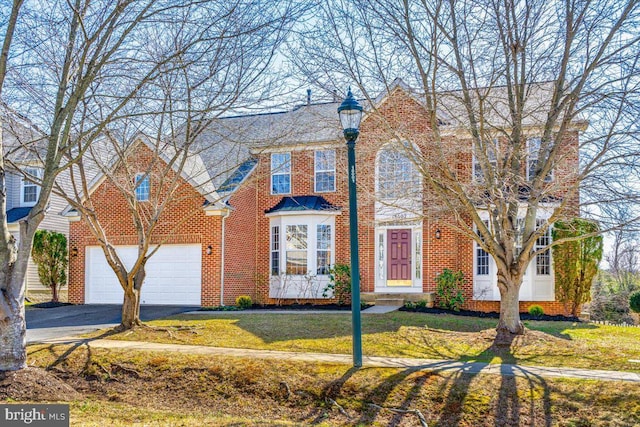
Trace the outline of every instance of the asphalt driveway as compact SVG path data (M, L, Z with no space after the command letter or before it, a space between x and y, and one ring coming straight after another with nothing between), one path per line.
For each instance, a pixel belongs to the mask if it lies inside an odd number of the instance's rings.
M99 329L116 326L121 321L121 305L70 305L52 308L39 308L27 307L26 311L27 333L27 342L32 343L50 339L58 338L91 332ZM141 320L147 321L195 310L200 307L188 306L164 306L144 305L141 309Z

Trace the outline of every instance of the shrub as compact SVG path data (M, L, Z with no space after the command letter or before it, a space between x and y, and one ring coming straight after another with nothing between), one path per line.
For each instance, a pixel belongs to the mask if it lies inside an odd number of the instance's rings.
M37 266L38 274L41 283L52 290L52 302L58 302L58 292L61 286L66 283L66 272L68 263L67 240L66 235L54 231L42 230L37 230L34 236L32 251L32 257Z
M459 311L464 302L462 287L465 283L464 274L460 271L454 272L449 269L444 269L444 271L436 277L436 291L439 298L439 306L456 311Z
M252 307L252 300L250 296L243 295L237 297L235 303L236 301L236 306L241 309L248 309Z
M346 264L337 264L331 268L329 277L330 281L324 289L322 295L326 298L333 294L333 297L336 298L338 304L341 305L349 304L351 301L351 281L350 266Z
M640 291L636 291L630 295L629 302L630 307L634 312L639 313L640 313Z
M420 300L415 303L416 308L426 308L427 306L427 301L423 300Z
M615 323L633 323L633 319L630 315L630 299L628 293L610 292L601 282L596 282L592 291L593 297L588 309L591 320L604 321Z
M544 315L544 311L542 307L539 305L531 305L528 310L528 312L531 316L538 317Z
M600 234L588 237L567 241L553 248L556 298L571 310L572 315L576 316L581 305L591 300L590 290L598 271L598 266L603 254L603 238ZM599 231L599 226L595 222L579 218L566 222L559 221L554 224L552 232L554 241L566 238L579 238Z

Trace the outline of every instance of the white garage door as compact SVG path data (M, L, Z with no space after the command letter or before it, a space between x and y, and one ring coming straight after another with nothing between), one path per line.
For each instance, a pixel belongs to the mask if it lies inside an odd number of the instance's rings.
M201 305L201 245L163 245L149 260L146 265L146 277L142 287L141 304ZM122 304L124 292L113 271L107 263L101 247L86 247L86 280L85 299L86 303L105 304ZM137 256L137 246L118 246L117 251L128 269L132 266Z

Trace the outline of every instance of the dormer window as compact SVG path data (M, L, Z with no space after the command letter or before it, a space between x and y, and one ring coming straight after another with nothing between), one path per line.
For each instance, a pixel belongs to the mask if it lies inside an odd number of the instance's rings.
M150 186L149 183L149 177L144 173L138 173L135 177L135 193L137 201L148 201L149 199Z
M21 187L21 204L24 206L33 206L37 202L40 191L40 186L35 181L41 179L42 175L42 169L34 167L26 167L24 170L25 175L22 180Z

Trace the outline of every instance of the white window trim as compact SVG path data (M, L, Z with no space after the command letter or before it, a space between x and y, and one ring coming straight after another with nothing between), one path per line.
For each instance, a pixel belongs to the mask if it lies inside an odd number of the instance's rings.
M39 199L41 186L36 183L30 181L24 176L22 176L20 188L20 205L24 207L30 207L35 205ZM24 171L26 174L36 176L37 178L41 178L43 174L43 169L38 167L32 166L27 166ZM35 187L36 191L36 196L34 201L25 201L25 189L28 187Z
M320 150L314 150L314 191L317 193L327 193L336 191L336 153L334 149L324 149ZM329 190L318 190L318 172L333 172L333 188ZM333 169L318 169L318 160L317 155L321 152L333 152Z
M279 152L275 153L271 153L270 158L270 195L279 195L292 194L292 181L291 177L292 163L292 159L291 152ZM289 182L289 192L274 192L274 176L280 176L284 175L288 176ZM274 167L273 160L275 155L288 155L289 159L287 163L288 163L288 170L284 172L280 171L274 171Z
M550 268L550 275L537 275L537 255L532 259L525 272L522 285L520 289L520 301L555 301L555 292L554 285L555 281L553 265L553 257L551 250L549 256ZM497 285L497 269L493 257L489 254L489 275L477 275L477 254L476 250L479 245L474 241L473 250L473 290L474 300L499 301L500 295ZM544 221L548 219L552 209L547 210L543 207L538 216L537 221ZM479 215L482 220L488 220L489 216L486 211L480 211ZM525 208L519 209L519 217L525 215Z
M307 275L318 276L328 276L328 274L317 274L317 225L331 225L330 264L335 265L335 242L336 238L335 221L335 214L304 214L294 213L285 215L270 215L270 249L272 248L273 242L273 227L279 227L279 269L280 275L286 274L286 227L294 225L307 225ZM274 251L270 250L270 264L269 273L271 276L271 268L273 259L272 255ZM303 275L288 275L291 276L305 276Z
M136 201L141 202L145 202L149 201L150 195L150 183L149 176L144 173L136 173L134 180L134 192ZM146 197L145 199L139 198L139 181L145 182L143 181L147 180L147 185L148 189L147 192Z

